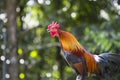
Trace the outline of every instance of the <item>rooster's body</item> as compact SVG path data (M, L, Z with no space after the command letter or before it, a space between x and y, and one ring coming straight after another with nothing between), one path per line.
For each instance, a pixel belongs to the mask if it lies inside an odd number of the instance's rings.
M66 61L76 72L78 76L77 75L77 80L84 80L82 79L86 76L90 76L91 74L95 74L97 76L102 78L103 80L106 76L107 75L112 75L112 74L117 72L120 71L120 55L111 53L104 53L100 55L93 55L88 52L80 45L76 39L71 33L58 29L59 27L59 25L55 23L53 23L48 26L48 30L50 31L50 35L53 37L57 36L60 42L62 49L64 53L64 57Z

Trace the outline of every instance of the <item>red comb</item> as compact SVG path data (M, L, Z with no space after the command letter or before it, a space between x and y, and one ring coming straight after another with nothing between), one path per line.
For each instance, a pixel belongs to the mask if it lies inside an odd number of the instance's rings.
M59 28L60 27L58 23L57 25L57 22L52 22L49 26L48 24L48 29L55 28Z

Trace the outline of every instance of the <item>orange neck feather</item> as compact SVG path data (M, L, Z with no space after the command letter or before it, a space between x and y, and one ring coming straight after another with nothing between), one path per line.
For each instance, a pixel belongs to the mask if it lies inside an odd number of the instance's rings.
M93 73L94 71L98 72L98 68L94 58L93 55L86 51L79 43L76 39L71 33L60 30L58 30L58 37L62 47L64 50L70 52L74 55L80 58L84 58L86 62L86 66L89 74Z
M58 30L58 37L60 42L63 49L69 52L72 52L74 56L75 55L81 57L83 57L83 53L84 49L83 48L76 39L71 33L60 30ZM80 53L81 51L81 55Z

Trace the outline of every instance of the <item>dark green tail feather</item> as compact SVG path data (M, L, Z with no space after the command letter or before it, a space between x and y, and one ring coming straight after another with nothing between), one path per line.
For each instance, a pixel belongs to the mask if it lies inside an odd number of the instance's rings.
M113 77L118 73L120 73L120 55L119 54L109 53L103 53L97 56L95 56L95 59L99 67L100 71L100 76L102 76L104 78L108 77L112 77L113 75Z

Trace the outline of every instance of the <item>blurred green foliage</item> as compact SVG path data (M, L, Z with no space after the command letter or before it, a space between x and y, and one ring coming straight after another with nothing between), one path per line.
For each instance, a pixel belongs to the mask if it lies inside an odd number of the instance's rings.
M18 55L20 64L19 65L19 76L20 80L75 80L76 75L74 71L70 68L64 60L61 54L61 52L58 41L56 38L51 38L46 30L48 25L49 24L53 21L57 21L61 25L61 29L68 31L74 34L80 43L90 52L94 54L99 54L103 52L107 52L120 53L120 19L117 8L113 5L112 0L18 0L18 5L16 10L18 15L17 16L17 33L18 45L17 43L18 49ZM6 14L6 12L3 3L7 2L6 1L6 0L2 0L4 1L0 4L1 12L0 10L0 15L2 14ZM0 18L4 23L0 23L0 27L1 29L1 25L6 25L6 21L4 21L7 18ZM0 55L2 55L2 50L0 50ZM2 40L0 40L0 44L2 44ZM0 68L2 64L0 60ZM91 79L85 79L88 80L93 80ZM115 78L119 80L120 78ZM0 35L2 35L1 31Z

